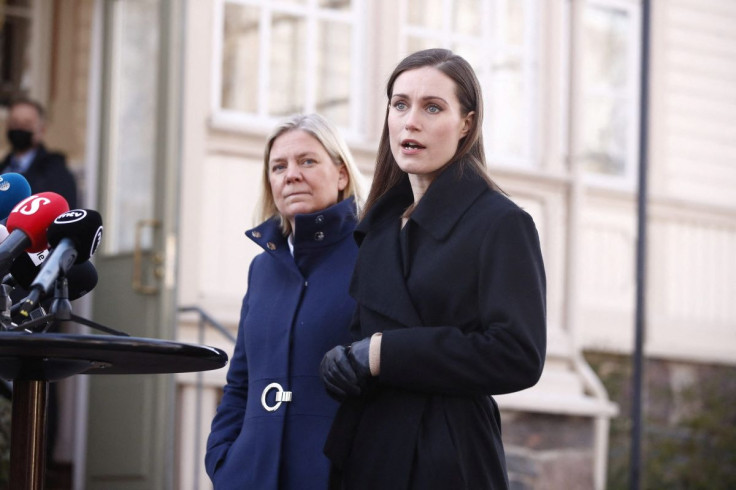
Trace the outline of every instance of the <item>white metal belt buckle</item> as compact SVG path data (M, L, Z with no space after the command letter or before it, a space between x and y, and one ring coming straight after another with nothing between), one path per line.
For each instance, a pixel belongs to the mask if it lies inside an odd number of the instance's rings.
M278 383L271 383L265 387L262 393L261 398L261 403L264 409L270 412L275 411L281 406L282 402L291 402L292 398L292 391L284 391L282 386ZM275 398L276 402L273 406L268 405L266 399L268 392L272 390L276 390L276 394Z

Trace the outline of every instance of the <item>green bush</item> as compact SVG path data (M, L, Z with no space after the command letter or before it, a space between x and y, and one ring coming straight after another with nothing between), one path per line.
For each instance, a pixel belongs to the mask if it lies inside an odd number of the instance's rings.
M670 383L672 363L666 361L648 360L645 365L644 399L641 448L641 489L699 490L736 489L736 382L736 370L732 367L690 364L686 367L695 374L694 382L676 393ZM611 421L607 489L612 490L624 490L629 488L630 469L631 417L631 358L597 353L586 353L586 357L605 385L611 399L619 404L620 414Z

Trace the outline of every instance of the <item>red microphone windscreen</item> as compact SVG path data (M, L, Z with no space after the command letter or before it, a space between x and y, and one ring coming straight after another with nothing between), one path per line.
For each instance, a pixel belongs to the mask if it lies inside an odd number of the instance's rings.
M38 252L48 247L46 232L48 227L59 215L68 211L69 207L67 201L59 194L51 192L44 192L38 194L34 194L18 203L8 216L6 227L10 233L17 229L22 231L31 239L31 245L25 250L29 252Z

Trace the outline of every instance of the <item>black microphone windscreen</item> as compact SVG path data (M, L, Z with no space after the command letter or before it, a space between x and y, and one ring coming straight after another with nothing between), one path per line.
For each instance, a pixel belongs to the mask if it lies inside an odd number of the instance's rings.
M97 285L98 279L98 275L95 267L91 262L87 261L80 264L75 264L68 270L66 275L68 282L68 294L70 300L75 300L91 291Z
M71 240L77 253L77 257L75 263L80 264L88 260L95 252L100 242L102 234L102 220L100 215L97 211L86 209L74 209L59 215L47 229L47 237L50 247L56 247L62 239L66 238Z

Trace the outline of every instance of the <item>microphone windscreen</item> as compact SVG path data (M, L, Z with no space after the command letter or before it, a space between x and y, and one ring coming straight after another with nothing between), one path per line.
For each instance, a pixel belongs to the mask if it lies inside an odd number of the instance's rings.
M67 201L57 193L49 192L45 192L32 195L18 203L9 214L6 226L10 233L17 229L23 231L31 241L31 245L25 250L29 252L38 252L47 248L47 240L46 231L56 217L69 210Z
M98 281L98 275L95 267L89 260L82 263L73 265L67 272L66 275L68 282L68 290L69 300L75 300L91 291L96 285Z
M0 225L0 243L1 243L8 237L9 233L6 226L1 224Z
M38 264L32 259L28 253L22 253L14 260L9 271L12 276L18 285L24 289L29 289L32 282L34 280L40 269L40 263Z
M5 173L0 176L0 219L7 218L12 209L21 201L31 195L31 189L29 184L25 177L17 173Z
M101 216L97 211L89 209L73 209L58 216L49 226L47 232L47 236L48 242L51 247L56 247L62 239L66 238L71 240L77 253L76 264L80 264L88 260L95 252L101 240L102 234L102 221Z

